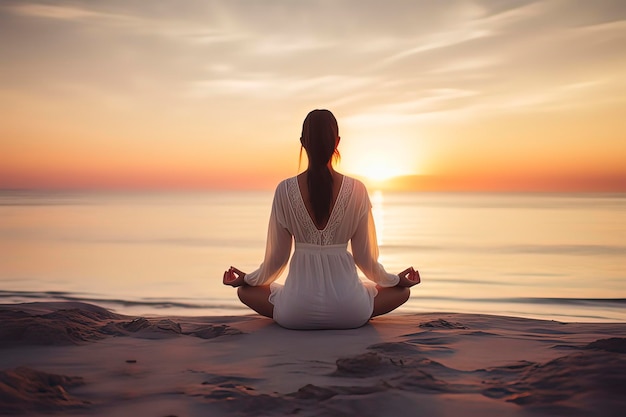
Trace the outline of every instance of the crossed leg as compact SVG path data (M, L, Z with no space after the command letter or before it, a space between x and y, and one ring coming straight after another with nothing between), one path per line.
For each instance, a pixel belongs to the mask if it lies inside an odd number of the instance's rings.
M273 304L269 302L269 297L271 293L269 286L254 286L245 285L238 287L237 293L241 302L259 314L273 319L273 312L274 308Z
M394 310L403 304L409 299L410 293L410 289L407 287L400 287L396 286L392 287L383 287L377 286L378 293L374 299L374 306L372 316L373 317L385 314Z
M269 297L271 293L269 286L251 286L245 285L238 288L237 293L241 302L259 314L273 319L273 312L274 308L273 304L269 302ZM378 293L374 299L374 305L372 317L382 315L394 310L406 302L410 295L410 289L406 287L381 287L377 286Z

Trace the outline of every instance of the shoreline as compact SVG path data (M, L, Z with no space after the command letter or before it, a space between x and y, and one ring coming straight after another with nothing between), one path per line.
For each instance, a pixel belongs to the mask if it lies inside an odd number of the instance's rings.
M570 323L584 322L589 323L626 323L626 298L534 297L515 297L475 299L431 297L419 295L391 314L421 314L431 311L437 304L445 313L501 315L541 320L555 320ZM246 316L252 311L238 301L235 296L225 299L215 299L209 304L204 297L179 299L174 297L167 298L131 299L65 291L56 291L0 290L0 304L14 304L72 302L94 304L123 315L196 317L201 316ZM446 306L453 305L457 307L447 310Z
M480 314L448 313L399 313L378 317L359 329L300 331L283 329L268 319L254 315L236 316L158 316L142 317L117 314L96 305L76 302L40 302L0 305L0 414L39 415L169 415L306 416L381 415L410 416L422 413L433 415L523 415L544 416L572 414L595 416L620 415L626 405L623 390L626 385L626 323L572 323Z

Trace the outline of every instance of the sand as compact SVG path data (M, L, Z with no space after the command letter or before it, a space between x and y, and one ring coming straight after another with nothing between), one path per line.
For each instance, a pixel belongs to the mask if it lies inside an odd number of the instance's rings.
M283 329L270 320L254 315L226 317L133 317L120 315L94 305L75 302L0 305L0 414L16 415L169 416L622 416L626 407L626 323L566 323L488 315L440 313L414 314L396 313L374 319L368 325L356 330L296 331Z

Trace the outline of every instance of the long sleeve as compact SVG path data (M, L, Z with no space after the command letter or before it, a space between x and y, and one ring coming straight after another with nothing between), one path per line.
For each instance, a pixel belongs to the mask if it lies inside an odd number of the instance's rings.
M282 210L284 197L280 192L285 190L279 186L275 193L269 222L264 261L256 271L245 275L244 279L247 284L251 286L257 286L268 285L278 278L288 263L291 251L292 241L292 235L284 226Z
M356 264L368 279L376 283L382 287L392 287L398 284L400 278L398 275L387 273L382 264L378 262L379 253L376 235L375 225L368 197L366 203L367 209L361 216L356 231L351 240L352 253Z

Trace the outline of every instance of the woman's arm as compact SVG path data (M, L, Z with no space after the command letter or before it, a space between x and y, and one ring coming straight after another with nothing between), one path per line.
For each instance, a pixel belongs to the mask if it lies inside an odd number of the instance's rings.
M287 265L291 251L292 237L288 230L281 227L273 221L270 221L266 246L264 261L256 271L244 275L244 280L247 285L255 286L268 285L277 279Z
M292 241L292 234L281 224L282 212L282 200L281 192L282 188L278 187L275 193L268 228L265 254L263 262L257 270L248 274L242 272L235 268L226 271L225 277L230 270L229 278L238 278L235 283L242 285L258 286L267 285L276 280L287 265L291 251ZM225 281L225 285L233 285Z
M378 262L379 253L377 241L375 225L369 200L366 194L363 205L366 209L357 226L357 229L351 241L352 250L356 265L361 269L367 278L375 282L382 287L391 287L395 286L410 287L420 283L420 273L411 266L403 271L396 275L392 274L386 272L382 264Z
M356 264L368 279L375 282L382 287L392 287L396 285L400 282L400 276L398 275L387 273L382 264L378 263L379 252L374 221L371 209L369 209L361 218L358 224L356 231L351 240L352 253Z

